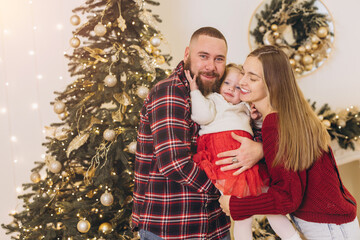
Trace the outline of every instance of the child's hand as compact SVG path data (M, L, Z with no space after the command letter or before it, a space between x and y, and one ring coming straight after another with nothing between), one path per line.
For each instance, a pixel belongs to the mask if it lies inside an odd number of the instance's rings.
M197 77L195 74L193 78L191 78L191 75L189 70L185 70L185 75L190 85L190 89L191 91L199 89L198 88L196 81L196 77Z
M253 120L257 120L261 118L262 116L260 112L259 113L257 109L256 109L254 104L251 104L251 110L250 115Z

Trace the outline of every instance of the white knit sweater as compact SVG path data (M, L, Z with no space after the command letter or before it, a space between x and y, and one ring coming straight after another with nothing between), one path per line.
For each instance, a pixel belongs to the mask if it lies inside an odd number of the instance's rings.
M238 104L234 105L226 101L223 96L218 93L212 93L205 97L204 97L199 90L194 90L190 92L192 104L192 113L191 117L193 121L197 122L201 127L199 134L200 135L218 132L234 130L242 130L248 132L253 136L253 132L250 123L250 106L246 102L242 102ZM256 125L261 127L261 121L257 120Z

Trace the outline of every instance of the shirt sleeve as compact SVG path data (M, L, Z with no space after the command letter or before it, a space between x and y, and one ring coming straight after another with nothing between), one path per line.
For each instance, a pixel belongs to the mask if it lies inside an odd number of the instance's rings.
M192 104L192 112L191 116L192 120L199 124L200 125L204 125L208 124L214 120L216 113L216 109L215 104L211 99L204 97L200 91L201 90L194 90L190 92L190 93Z
M175 86L167 86L156 91L153 96L152 102L154 103L152 107L149 111L149 117L151 130L153 134L154 144L154 152L156 157L158 170L166 177L181 184L194 188L196 191L214 194L216 189L204 171L199 168L191 159L190 118L189 106L182 90Z
M294 212L301 204L305 190L306 176L306 171L297 172L286 170L281 166L271 167L276 154L277 144L277 129L273 127L263 130L264 146L264 154L270 177L270 185L268 191L257 196L252 196L241 198L231 197L230 202L230 213L234 220L241 220L253 215L260 214L280 214L285 215Z

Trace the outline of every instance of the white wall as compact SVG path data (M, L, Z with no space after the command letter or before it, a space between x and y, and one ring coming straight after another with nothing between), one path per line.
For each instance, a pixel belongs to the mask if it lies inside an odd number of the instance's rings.
M40 160L45 149L40 145L45 140L42 131L43 127L59 120L49 104L54 98L53 91L61 91L72 81L67 70L67 60L63 56L63 51L72 51L68 43L72 35L71 31L75 29L69 22L71 10L83 3L84 0L61 1L49 0L0 0L0 153L1 158L0 177L2 184L2 192L0 216L0 223L7 223L12 219L6 215L12 210L21 208L21 201L17 200L16 188L25 182L29 182L30 170L34 166L33 162ZM160 0L160 6L152 9L164 20L159 26L169 44L163 44L163 50L168 49L173 57L172 68L183 58L184 50L193 31L202 26L214 26L221 30L228 39L229 48L228 61L242 63L250 50L248 43L248 25L253 12L260 3L260 0L226 0L222 1L208 0ZM346 108L352 105L360 107L360 71L356 68L360 67L359 49L360 35L358 13L360 2L356 0L339 1L335 0L323 1L333 15L335 30L335 45L332 55L319 70L299 80L299 84L307 98L317 101L319 107L324 103L329 103L333 110ZM0 229L0 239L10 239L4 233L4 229ZM32 109L32 103L38 103L38 109ZM11 136L16 136L17 142L10 142ZM34 56L28 53L34 51Z

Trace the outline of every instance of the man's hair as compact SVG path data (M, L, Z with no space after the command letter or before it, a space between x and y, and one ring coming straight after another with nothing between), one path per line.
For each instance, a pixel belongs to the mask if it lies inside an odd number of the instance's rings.
M224 36L220 31L215 28L211 27L203 27L201 28L200 28L193 33L191 37L190 42L202 35L208 36L224 40L227 47L227 42L225 37Z

